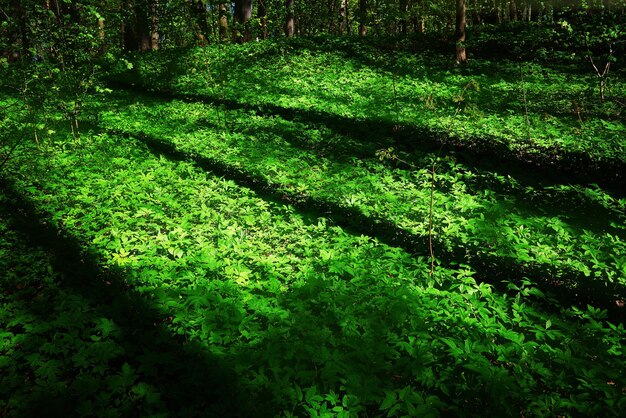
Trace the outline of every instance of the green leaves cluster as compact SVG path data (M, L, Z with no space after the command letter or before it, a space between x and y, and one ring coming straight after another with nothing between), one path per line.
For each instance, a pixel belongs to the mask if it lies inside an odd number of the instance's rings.
M614 101L600 103L597 98L596 75L588 70L589 63L581 59L578 65L527 63L524 70L524 83L527 99L523 106L519 62L504 60L476 60L466 69L451 69L445 56L427 51L414 56L401 52L386 52L359 39L349 42L319 38L311 40L298 39L291 42L268 42L229 47L225 50L215 47L165 55L153 54L138 56L134 73L119 74L117 79L153 89L214 100L225 99L256 106L275 105L290 109L323 112L335 116L386 122L422 129L432 136L449 138L451 143L478 144L487 149L500 145L509 153L532 159L542 154L553 160L575 159L578 153L588 155L595 164L608 160L623 161L623 145L615 131L625 130L621 117L624 109ZM610 88L612 97L623 97L625 86L617 78ZM459 112L459 98L470 81L481 89L465 96ZM528 144L528 128L524 118L524 105L528 113L532 142ZM168 77L160 77L150 68L168 68ZM214 81L207 86L204 81L208 73ZM610 123L615 129L605 129L603 123ZM191 68L180 67L183 62Z
M349 234L326 218L313 218L282 203L267 201L248 188L210 174L187 162L176 162L150 152L138 141L105 134L84 136L79 150L59 140L46 161L34 159L18 168L16 187L28 196L52 224L72 232L108 271L121 271L126 284L157 310L162 326L187 346L195 344L216 356L237 375L247 400L240 405L244 411L267 411L268 415L356 416L367 411L391 415L456 413L460 415L499 414L610 414L623 406L622 351L624 328L601 321L599 310L565 310L560 314L547 314L532 302L543 294L530 283L515 283L508 294L497 293L491 285L477 283L470 266L439 266L431 278L428 261L369 237ZM37 330L18 327L16 323L49 324L39 319L27 320L30 308L11 292L5 293L2 313L4 365L2 387L18 393L9 410L18 412L32 394L19 383L20 370L35 369L34 382L52 381L60 390L81 386L77 403L85 414L106 402L112 414L138 409L152 414L166 412L165 393L152 383L156 375L150 357L121 355L114 347L124 341L117 322L105 316L81 320L60 319L57 325L68 324L92 344L110 341L105 357L89 357L83 348L74 355L41 358L31 346L16 343ZM41 253L22 250L24 260L12 259L20 269L36 269ZM88 376L103 374L105 383L86 384L76 366ZM402 171L385 174L392 186ZM43 335L62 336L56 324ZM187 415L206 411L188 406ZM59 314L65 313L65 305L59 302ZM66 350L59 342L50 348Z
M247 177L260 179L265 188L285 194L290 201L335 206L381 221L390 222L397 228L424 239L428 236L430 193L430 154L407 155L417 169L413 170L382 163L372 155L358 159L350 156L353 151L364 153L378 138L364 139L364 143L337 133L320 124L293 121L276 116L268 118L246 111L225 111L198 103L156 101L131 104L123 94L114 110L103 112L102 126L109 129L166 141L192 158L196 156L207 159L227 170L246 173ZM520 184L523 180L475 169L455 161L453 154L439 162L435 197L434 218L437 247L445 253L464 247L467 261L483 256L494 257L524 266L539 266L546 282L556 279L567 282L567 286L585 288L590 282L571 281L572 271L615 289L616 295L623 293L625 244L623 226L625 213L623 202L597 188L567 186L556 188ZM587 224L588 216L605 218L597 225ZM559 212L541 204L547 200L559 205ZM220 122L225 118L233 132L224 131ZM425 253L425 249L415 248L418 253Z

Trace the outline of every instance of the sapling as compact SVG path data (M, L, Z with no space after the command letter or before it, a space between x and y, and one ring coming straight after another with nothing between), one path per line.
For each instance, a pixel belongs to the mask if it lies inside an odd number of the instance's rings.
M593 68L599 81L599 92L601 101L604 102L605 100L605 95L609 73L610 71L611 63L615 61L615 57L613 55L613 44L611 43L608 44L608 55L604 67L600 65L600 69L594 60L589 46L588 39L586 39L587 51L587 57Z

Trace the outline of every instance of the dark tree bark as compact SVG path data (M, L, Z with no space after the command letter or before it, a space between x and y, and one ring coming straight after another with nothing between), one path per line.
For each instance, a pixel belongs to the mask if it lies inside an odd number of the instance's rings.
M367 25L366 27L367 19L367 0L359 0L359 35L362 36L366 36L367 34Z
M285 28L285 33L286 37L292 37L294 34L295 28L294 5L294 0L285 0L286 15Z
M516 0L510 0L509 8L510 10L510 20L515 22L518 21L518 10L516 2Z
M465 64L467 60L465 45L464 45L466 37L466 5L465 0L456 0L456 30L455 34L456 50L456 60L457 64Z
M267 11L265 3L266 0L259 0L258 3L257 16L259 20L261 27L261 36L263 40L267 39L268 35L268 26Z
M121 34L122 50L136 50L138 44L135 31L136 27L135 22L135 6L132 0L125 0L120 3L120 15L122 18L120 34Z
M203 46L208 43L209 29L207 18L207 10L205 5L202 0L188 0L188 5L194 32L195 32L195 36L199 45Z
M239 43L249 42L252 38L249 23L252 16L252 0L236 0L235 3L234 18L235 24L235 41Z
M27 56L29 52L28 51L30 47L30 40L28 34L28 20L26 8L25 9L19 0L16 4L16 13L19 30L20 48L19 52L21 56Z
M335 14L336 4L336 0L328 0L328 13L329 18L328 25L328 33L332 35L335 31L335 26L336 18Z
M339 12L339 20L338 25L339 35L343 35L346 28L347 8L347 0L341 0Z
M152 44L153 24L151 17L150 19L152 2L145 0L127 0L122 2L120 11L123 19L121 30L124 45L124 49L131 50L147 51L151 49Z

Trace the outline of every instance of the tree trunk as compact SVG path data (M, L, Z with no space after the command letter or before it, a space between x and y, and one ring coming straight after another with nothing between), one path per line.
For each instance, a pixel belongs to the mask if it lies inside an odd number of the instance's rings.
M234 19L235 23L235 42L240 43L249 42L251 39L251 33L249 23L252 16L252 0L237 0L235 3Z
M107 52L106 34L105 29L105 22L103 18L99 18L97 22L98 30L98 37L99 43L98 52L101 56L102 55Z
M138 33L138 47L141 52L149 51L151 46L151 24L148 20L147 10L140 6L136 6L136 26L135 28Z
M417 18L416 16L415 21L415 32L420 33L424 33L425 31L425 22L424 17L421 17Z
M225 3L220 3L219 6L219 26L220 38L223 40L227 38L228 34L228 25L227 8L227 4Z
M346 25L347 5L347 0L341 0L339 12L339 20L338 25L339 35L343 35L345 30Z
M456 50L456 64L465 64L467 60L466 52L464 43L466 38L466 5L465 0L456 0L456 30L455 34Z
M517 22L518 20L518 10L516 2L516 0L510 0L510 20L514 22Z
M400 0L399 5L399 12L400 18L398 22L399 33L402 35L407 35L408 30L407 17L408 5L408 1L406 0Z
M195 32L195 36L199 45L204 46L208 44L209 28L207 18L207 10L203 0L188 0L188 6L191 17L191 22L193 26L192 30Z
M151 31L150 50L159 50L159 35L158 30L159 22L158 11L159 7L158 0L154 0L151 5Z
M286 15L285 28L285 33L286 37L293 37L295 28L294 7L294 0L285 0Z
M345 20L346 30L348 35L351 35L351 20L350 9L349 4L350 4L348 0L346 0L345 15Z
M362 36L366 36L367 34L367 25L366 27L367 19L367 0L359 0L359 35Z
M329 14L328 33L333 35L334 31L336 18L335 17L335 1L337 0L328 0L328 10Z
M500 2L497 0L495 0L494 4L494 8L496 12L497 21L496 19L496 21L499 26L502 22L502 10L500 6Z
M265 3L266 0L258 0L258 6L257 15L260 23L261 29L261 36L263 40L267 39L268 35L268 28L267 11Z
M151 39L147 32L146 31L142 31L140 35L139 48L140 51L143 52L149 51L151 46Z
M20 56L27 56L30 45L30 40L28 34L28 29L27 14L26 10L18 0L17 4L16 13L18 24L19 29L20 47Z

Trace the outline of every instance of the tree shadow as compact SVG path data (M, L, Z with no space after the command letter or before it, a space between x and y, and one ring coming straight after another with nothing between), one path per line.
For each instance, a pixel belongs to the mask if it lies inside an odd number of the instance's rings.
M238 416L246 413L235 373L223 359L208 353L206 346L171 332L164 327L169 317L168 311L128 285L123 271L102 270L95 255L83 249L78 241L67 233L52 226L31 203L14 190L9 180L3 180L0 216L8 221L9 231L17 231L16 235L7 235L9 244L2 283L7 308L3 321L13 318L6 331L18 341L5 355L9 360L2 377L3 387L0 391L6 412L22 416L119 415L224 416Z
M450 164L456 171L471 173L462 181L476 194L481 195L487 189L505 198L513 198L516 203L516 210L530 215L553 217L565 217L570 225L601 233L608 231L622 236L623 232L612 225L621 223L620 210L574 188L561 188L563 178L549 178L542 173L526 168L507 167L497 157L491 158L443 148L438 149L427 141L415 141L403 147L396 140L397 130L390 135L384 128L362 124L357 119L347 125L333 123L323 119L319 113L281 112L281 119L270 118L277 113L268 113L250 106L242 106L231 103L228 107L234 114L236 120L224 122L228 115L217 106L211 109L221 114L217 117L208 116L196 119L173 112L162 112L155 126L175 127L176 131L193 134L208 131L232 130L248 136L250 140L255 139L254 156L247 150L243 157L254 163L256 159L277 160L290 156L281 148L275 149L274 138L280 138L296 148L316 156L334 161L339 167L351 167L354 159L374 159L378 150L393 147L399 148L402 158L417 167L429 167L434 157L439 161L437 169L447 171ZM146 107L168 105L170 101L148 94L138 93L137 97ZM382 161L391 171L413 170L404 164ZM115 107L127 105L127 99L123 96L107 104ZM244 113L243 121L236 118ZM264 119L258 120L251 116L258 116Z
M262 310L249 312L261 327L254 342L235 346L232 363L261 383L261 390L253 393L239 391L233 372L200 343L183 343L181 335L172 335L161 326L165 313L126 285L120 272L103 272L70 237L41 222L32 205L9 189L10 205L2 205L0 216L11 216L10 227L26 234L26 242L11 246L12 250L32 252L29 256L6 263L17 274L3 281L3 289L17 303L22 320L7 330L19 335L21 326L28 328L15 352L23 353L15 372L3 374L1 394L15 397L11 402L23 402L19 416L111 415L232 416L275 416L286 410L306 415L305 407L314 407L315 397L297 395L296 386L303 392L315 387L322 403L336 395L338 403L369 416L380 414L379 403L386 392L408 387L420 397L410 400L427 411L452 416L464 413L511 415L527 407L527 390L558 396L558 388L553 381L502 365L496 360L498 347L509 347L508 361L547 362L554 352L539 350L529 353L514 349L514 344L464 318L462 313L441 316L440 310L454 312L459 309L448 293L429 292L379 276L357 281L344 274L332 278L316 273L277 297L275 305L285 313L278 317ZM559 384L574 384L583 361L605 343L581 345L569 343L571 361L559 369ZM45 283L19 275L25 271L34 272L23 264L42 256L44 274L48 261L59 274L55 283ZM70 366L39 374L43 366L27 366L24 360L32 360L34 355L49 365L71 356ZM441 340L459 341L470 340L474 347L473 352L456 353ZM608 368L597 379L617 379ZM339 263L356 264L359 260L341 259ZM100 362L83 365L81 359L93 362L96 357ZM32 291L17 289L21 285L32 287ZM143 396L130 396L141 388ZM33 389L24 395L24 387ZM253 401L251 410L244 406ZM594 343L594 336L584 337Z
M375 150L392 146L408 154L433 153L444 156L452 156L461 163L478 170L496 172L515 178L519 183L536 187L541 186L565 184L586 185L590 183L597 184L618 197L626 196L625 184L626 162L618 158L598 160L584 152L564 150L557 146L546 147L543 152L512 151L506 143L489 138L475 138L471 141L466 141L423 127L382 119L371 119L347 117L328 112L311 109L307 110L265 103L251 104L204 94L181 94L164 91L149 93L144 88L118 81L110 83L113 86L129 90L144 97L152 96L157 100L167 97L192 103L197 102L224 107L230 110L245 110L264 116L278 116L291 121L324 126L350 139L348 152L356 156L373 156ZM272 89L270 80L258 79L258 83L265 89Z
M484 343L490 341L503 347L508 345L498 333L474 323L455 302L453 292L433 292L406 284L393 283L393 272L387 276L368 275L365 279L358 274L344 272L337 277L312 274L306 282L294 287L278 298L277 305L288 313L285 319L274 324L254 348L244 347L237 357L250 366L266 363L271 369L273 380L290 389L297 385L303 390L313 383L317 383L317 394L325 394L339 387L343 390L336 395L340 400L346 392L353 399L382 399L381 393L399 388L407 388L423 395L429 405L421 413L436 411L444 416L475 415L514 416L529 406L523 392L536 390L550 392L555 381L538 383L543 378L536 376L538 382L529 383L527 374L511 367L517 360L506 366L498 361L495 347L485 348ZM575 359L583 358L594 353L593 343L577 341L571 348ZM474 348L462 354L441 342L446 339L457 341L460 335L461 341L470 341ZM528 364L540 364L547 361L546 352L538 348L519 361ZM577 373L572 365L578 360L565 364L560 383L576 380ZM367 405L359 413L368 416L378 415L382 412L372 405ZM336 260L340 263L357 266L359 260ZM306 397L299 404L306 405ZM441 315L440 310L452 315ZM529 313L535 308L528 306Z
M507 340L507 330L494 321L488 330L475 316L471 302L459 296L459 292L430 289L417 280L402 281L398 270L357 271L366 256L374 257L367 265L376 266L378 257L394 257L393 249L370 253L367 245L345 248L327 262L345 266L344 270L331 272L326 264L314 269L304 279L271 296L267 303L282 311L255 307L233 318L235 331L245 319L258 325L254 338L231 346L230 361L206 354L211 343L182 343L183 336L174 335L158 326L170 313L151 303L125 283L124 271L107 273L98 266L97 257L81 251L80 244L46 224L32 205L7 186L14 203L8 212L15 214L14 226L32 236L32 240L54 255L54 268L66 274L59 284L89 301L87 312L75 312L82 322L97 322L100 327L95 336L105 339L102 318L114 323L121 331L108 334L125 351L106 362L117 373L94 383L109 390L111 383L124 382L126 364L144 374L145 384L156 387L165 404L135 405L116 411L128 415L163 413L182 416L275 416L290 408L298 415L306 415L305 407L339 396L352 406L365 416L381 415L380 405L388 390L406 390L417 397L410 400L423 411L453 416L465 413L512 416L527 408L529 399L567 398L574 393L589 399L589 392L613 396L622 388L622 378L614 367L599 367L586 376L593 388L577 384L581 371L591 368L596 354L608 345L599 335L579 330L576 321L563 321L572 334L562 336L571 339L576 332L575 342L568 342L569 361L557 364L552 344L528 331L527 338L537 345L525 345ZM198 166L250 186L264 199L274 199L280 204L292 203L246 172L197 158ZM76 400L76 392L45 390L36 405L43 407L59 399L58 412L67 412L67 405ZM35 308L24 306L34 314L33 322L50 322L48 300L57 304L67 293L39 302ZM151 141L152 152L176 160L191 159L168 144ZM234 369L240 370L261 389L251 393L232 375ZM230 312L226 303L196 309L206 321L216 309ZM532 306L521 308L544 332L544 319ZM301 213L310 213L312 222L325 209L306 208L316 202L303 202ZM297 393L296 384L303 393L316 386L321 399ZM95 349L85 348L78 351L110 351L116 347L110 345ZM369 222L362 214L347 212L357 222ZM497 295L496 299L509 310L513 302ZM259 280L269 279L272 270L261 270ZM421 262L417 267L426 278L428 266ZM237 303L242 295L235 291L229 295ZM67 305L60 306L52 316L66 312ZM78 385L89 393L88 382L79 381ZM499 355L504 352L510 364L501 362ZM249 291L247 297L251 300L260 293ZM50 409L33 411L51 416ZM197 323L188 325L192 331L202 326ZM27 346L38 347L40 341L31 341ZM207 282L198 287L211 292ZM449 342L466 345L453 349ZM606 385L609 380L618 382L615 387ZM392 226L389 233L402 232ZM296 399L294 406L284 400ZM176 355L162 357L171 351ZM118 401L117 393L110 401Z
M626 319L624 309L615 302L626 299L626 286L615 282L609 288L603 281L584 275L581 271L565 266L556 267L550 264L538 262L522 263L512 257L505 257L479 251L477 247L456 242L451 246L434 235L434 245L438 250L436 254L443 266L453 266L462 263L468 264L476 273L475 278L480 282L490 283L503 292L507 292L507 282L519 282L523 279L528 279L552 297L544 300L547 309L557 311L563 306L577 305L585 308L589 304L608 310L610 320L620 322ZM375 215L365 214L357 208L343 206L334 201L311 196L304 193L291 192L281 188L280 184L270 183L267 179L244 168L236 167L224 162L179 149L174 143L144 134L131 134L126 132L110 131L113 133L143 141L155 155L164 155L175 161L193 161L197 166L214 174L234 181L238 184L252 189L263 199L281 204L292 205L308 218L314 220L320 217L328 218L351 234L358 235L364 234L373 237L390 246L401 248L411 254L428 257L429 236L412 233L386 218ZM555 299L558 303L552 304Z

